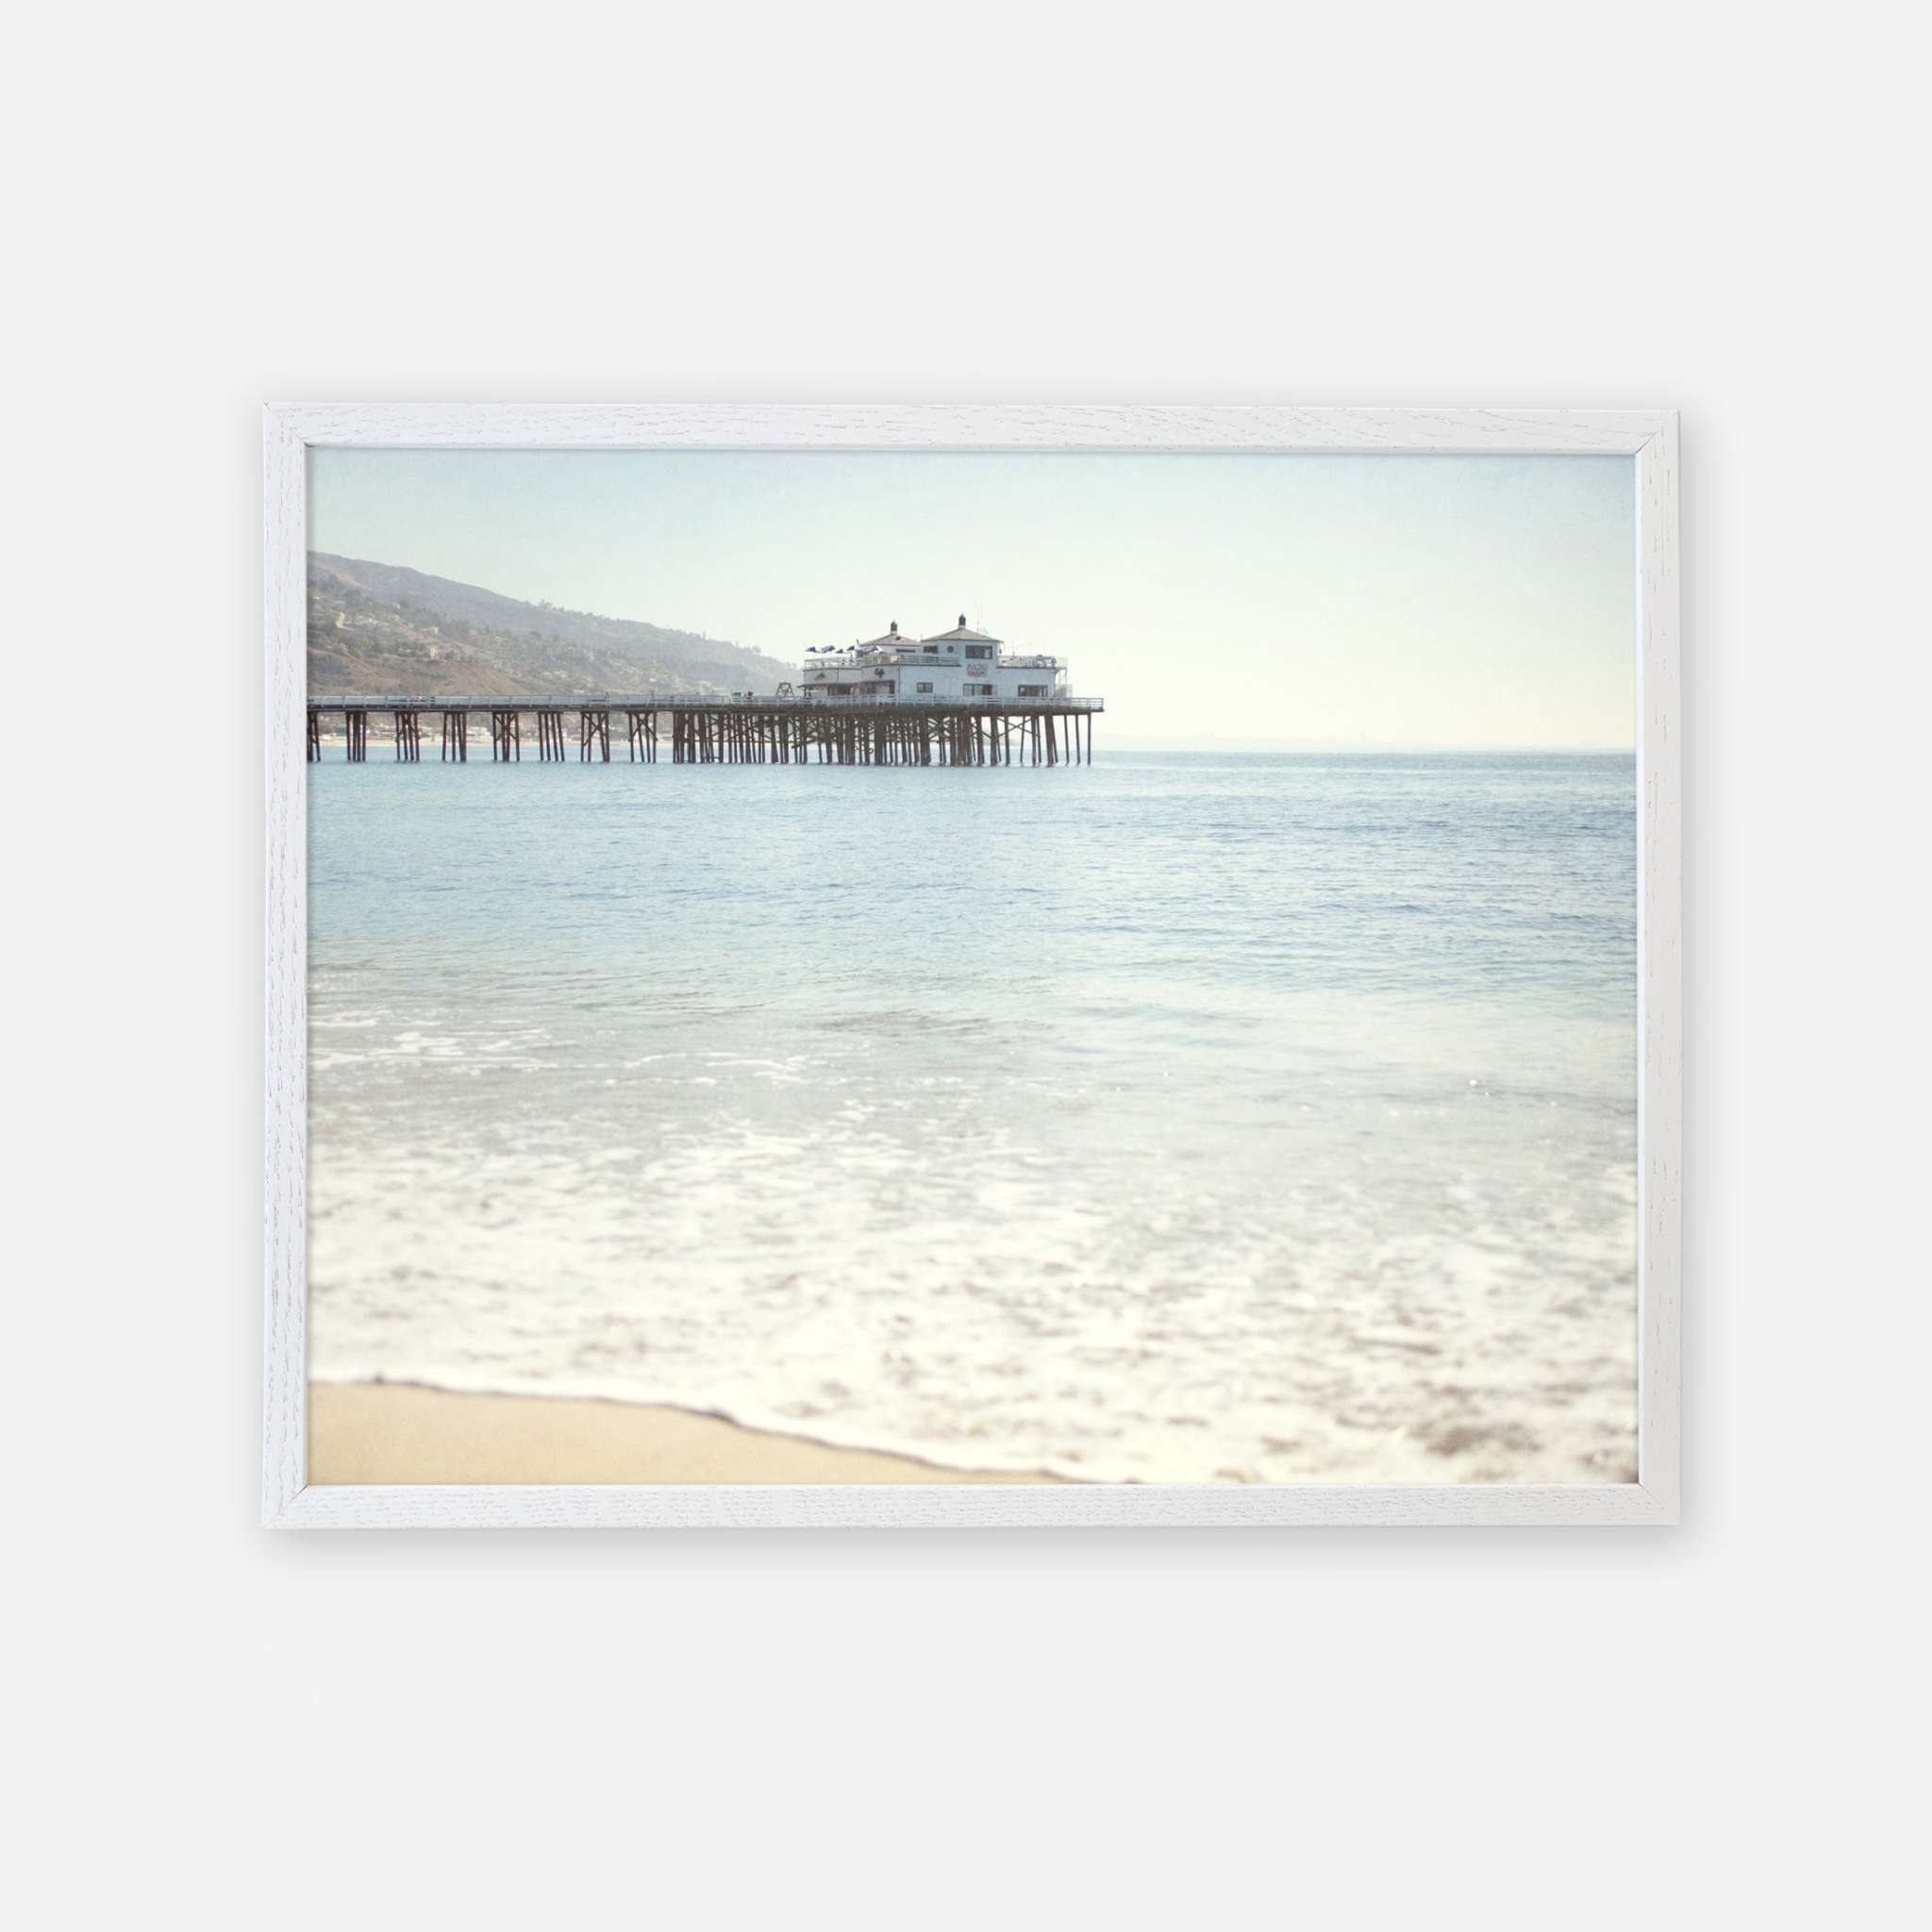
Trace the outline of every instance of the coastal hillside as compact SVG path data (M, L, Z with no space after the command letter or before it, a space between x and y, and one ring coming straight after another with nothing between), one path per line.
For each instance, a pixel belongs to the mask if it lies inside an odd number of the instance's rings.
M405 567L311 552L308 558L308 690L317 694L379 693L559 696L591 691L647 691L679 695L735 691L772 691L794 668L749 647L645 623L521 601L482 588L437 577Z

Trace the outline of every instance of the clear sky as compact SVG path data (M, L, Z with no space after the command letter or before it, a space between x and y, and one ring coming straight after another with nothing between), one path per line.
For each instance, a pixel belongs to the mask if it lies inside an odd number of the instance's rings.
M1635 743L1634 462L1614 457L963 455L320 450L310 455L310 547L419 569L524 598L708 633L796 660L807 645L949 628L961 613L1015 648L1060 653L1077 691L1104 696L1114 733L1158 740L1624 748Z

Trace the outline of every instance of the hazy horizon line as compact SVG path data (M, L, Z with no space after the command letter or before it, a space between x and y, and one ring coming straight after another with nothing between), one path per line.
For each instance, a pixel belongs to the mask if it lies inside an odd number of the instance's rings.
M1636 756L1637 746L1501 742L1452 742L1436 741L1323 740L1267 739L1199 734L1184 738L1150 736L1142 733L1122 732L1109 735L1112 747L1124 750L1313 753L1361 755L1387 754L1440 754L1569 756Z

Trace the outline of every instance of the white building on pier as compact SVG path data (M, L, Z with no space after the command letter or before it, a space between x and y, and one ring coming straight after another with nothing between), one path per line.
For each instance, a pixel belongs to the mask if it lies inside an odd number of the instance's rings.
M1005 654L999 640L968 626L962 613L956 628L918 641L900 634L895 621L884 636L847 647L816 647L807 652L799 688L801 696L830 701L1029 704L1063 702L1071 696L1067 668L1056 656Z

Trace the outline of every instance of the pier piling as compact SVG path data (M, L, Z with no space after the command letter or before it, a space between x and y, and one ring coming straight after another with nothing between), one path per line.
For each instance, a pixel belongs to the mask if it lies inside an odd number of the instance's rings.
M366 762L370 711L390 713L396 761L420 762L423 713L440 714L441 760L466 763L469 711L488 710L492 762L521 761L521 718L527 710L536 720L540 758L547 763L567 758L566 714L575 714L579 762L610 762L610 718L613 708L625 713L629 762L656 763L661 736L668 740L673 763L1002 766L1092 764L1093 717L1102 701L1058 697L1047 703L857 702L775 698L666 698L649 697L506 702L488 698L373 697L311 699L308 706L307 758L321 760L325 714L342 714L348 762Z

